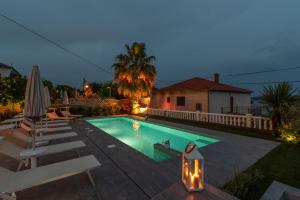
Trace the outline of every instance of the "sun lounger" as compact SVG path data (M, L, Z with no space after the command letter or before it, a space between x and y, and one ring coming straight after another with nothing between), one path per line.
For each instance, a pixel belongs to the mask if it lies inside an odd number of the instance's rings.
M46 127L51 128L61 126L68 126L68 123L67 122L63 122L49 123L46 121L40 122L40 121L36 123L38 125L35 125L39 128L48 128ZM28 119L26 119L23 121L26 125L27 124L32 127L34 126L32 125L34 125L32 121Z
M51 123L47 122L42 122L44 123L37 123L38 126L44 128L48 128L46 127L50 128L59 127L66 126L70 125L66 122L59 122L53 123L49 122ZM31 127L33 125L32 123Z
M55 112L50 112L52 113L47 113L47 116L52 120L66 120L66 121L74 119L72 117L66 118L68 117L62 117L58 116Z
M64 116L63 119L57 119L55 120L48 117L48 116L47 114L47 118L43 118L42 121L43 123L47 122L52 124L53 123L68 123L69 121L70 120L66 120Z
M23 121L24 118L13 118L5 120L1 122L0 123L1 124L18 124Z
M0 153L2 153L6 155L19 161L21 162L18 166L17 171L23 166L21 165L28 163L28 161L31 157L26 156L22 155L22 152L24 152L29 149L27 149L23 148L8 140L8 139L0 136ZM70 150L82 147L86 146L85 145L82 141L73 141L75 142L70 142L52 145L34 148L36 149L43 148L43 152L37 156L34 157L34 158L51 154L53 154Z
M6 197L14 196L15 192L41 185L47 183L66 178L75 175L86 172L92 185L95 186L95 183L90 173L90 169L91 170L102 165L99 162L93 155L88 155L90 156L86 156L74 159L51 164L39 167L21 171L16 172L10 171L0 166L0 192L3 192L2 197Z
M50 128L60 126L67 126L68 124L66 120L49 121L49 119L47 120L45 119L44 121L44 118L42 122L37 122L37 124L39 127L40 128L45 128L49 127ZM28 119L24 119L24 117L22 118L13 118L5 120L1 122L0 121L0 125L5 124L15 124L17 127L21 122L25 122L31 126L33 126L33 123Z
M52 135L36 136L35 138L35 142L39 144L39 143L43 142L45 143L49 141L64 138L73 137L79 135L75 132L65 132L67 133L51 134ZM31 144L32 142L32 137L23 132L19 129L12 129L11 134L12 132L12 135L18 139L19 139L27 143Z
M5 130L12 129L16 127L16 125L14 124L3 124L5 125L0 125L0 131Z
M62 131L70 130L73 129L69 126L61 127L51 127L39 128L39 126L36 126L36 133L40 134L41 133L48 133ZM29 132L33 131L33 128L24 123L21 123L20 127Z
M24 113L22 112L18 114L13 117L14 118L23 118L24 117Z
M70 118L80 118L84 115L80 115L78 114L79 115L73 114L72 114L68 111L60 111L63 116L68 118L72 117Z

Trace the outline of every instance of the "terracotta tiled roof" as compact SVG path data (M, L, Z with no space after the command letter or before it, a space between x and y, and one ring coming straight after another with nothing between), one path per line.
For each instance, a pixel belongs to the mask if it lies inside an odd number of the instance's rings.
M216 82L197 77L194 77L194 78L177 83L160 89L160 91L182 90L199 90L204 91L202 90L215 91L226 91L230 92L247 93L251 93L252 91L245 89L229 85L225 84L217 83Z

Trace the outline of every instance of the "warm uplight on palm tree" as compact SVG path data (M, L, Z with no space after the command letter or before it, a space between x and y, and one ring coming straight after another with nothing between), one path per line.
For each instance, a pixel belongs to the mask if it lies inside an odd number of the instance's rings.
M143 97L149 97L151 93L151 90L154 84L156 76L156 70L153 64L155 57L153 56L147 56L145 50L145 43L140 43L134 42L131 46L125 45L126 51L127 49L127 54L121 54L116 57L116 63L113 64L114 72L114 78L118 83L118 92L123 95L130 98L131 102L132 112L136 113L139 108L138 104L138 100Z

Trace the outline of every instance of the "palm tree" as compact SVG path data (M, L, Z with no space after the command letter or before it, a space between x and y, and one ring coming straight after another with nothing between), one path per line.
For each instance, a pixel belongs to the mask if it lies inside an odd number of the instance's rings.
M271 87L271 85L264 87L264 88L262 96L262 103L266 105L270 114L270 116L273 122L273 124L275 128L279 125L286 122L286 117L290 110L291 106L293 103L295 99L296 91L288 82L283 82Z
M146 51L145 45L146 44L142 43L135 42L130 46L126 44L125 48L127 52L126 54L119 54L116 58L116 63L113 64L114 72L114 79L118 84L118 93L125 96L130 98L131 102L131 109L133 113L136 113L138 108L138 102L140 98L150 96L152 88L154 84L156 76L156 70L153 62L156 58L153 56L147 56Z

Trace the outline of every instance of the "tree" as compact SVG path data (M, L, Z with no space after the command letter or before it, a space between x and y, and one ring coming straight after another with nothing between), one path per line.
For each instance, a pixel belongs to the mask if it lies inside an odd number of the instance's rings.
M9 91L11 90L10 83L9 84L9 79L5 78L1 78L0 76L0 102L1 104L5 104L12 100L13 98L13 97L10 93Z
M153 63L156 57L152 56L147 56L146 51L145 45L146 44L142 43L135 42L130 46L126 44L125 48L127 52L126 54L119 54L116 58L116 63L113 64L114 72L114 79L118 84L118 93L130 98L131 102L131 111L136 114L138 107L138 102L141 97L146 97L150 96L152 88L154 84L156 76L156 69Z
M1 77L0 75L0 102L1 104L5 104L9 102L15 103L16 102L21 101L24 99L26 83L27 79L20 76L5 77Z
M112 81L107 81L105 82L98 83L94 82L89 84L89 85L94 93L98 94L101 98L109 98L109 97L118 99L122 97L119 95L118 94L117 89L117 85L116 83L112 83Z
M89 98L95 96L97 96L93 91L91 87L88 85L86 85L85 89L84 87L84 92L83 93L85 98Z
M265 87L264 88L262 96L262 103L266 105L270 114L270 116L273 122L274 127L277 128L278 126L287 122L287 116L289 112L291 109L291 107L295 100L296 90L287 82L284 82L277 84L274 86L270 85Z
M52 102L53 100L53 102L59 97L59 93L57 92L55 87L53 83L49 80L45 80L47 79L43 80L43 83L45 87L48 87L50 98Z
M76 97L75 96L75 94L77 90L76 88L66 85L57 85L55 88L59 98L60 96L61 90L62 92L67 91L69 99L70 98Z

